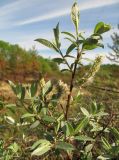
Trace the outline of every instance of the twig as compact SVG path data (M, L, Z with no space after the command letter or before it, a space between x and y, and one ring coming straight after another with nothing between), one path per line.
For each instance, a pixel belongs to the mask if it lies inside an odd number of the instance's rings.
M76 71L79 59L80 59L82 52L81 50L79 53L79 48L77 48L77 56L74 66L74 70L72 71L72 75L70 85L70 92L68 96L67 102L66 109L65 119L67 120L68 116L68 113L70 105L71 98L72 94L72 89L73 91L74 84L73 84L76 73Z

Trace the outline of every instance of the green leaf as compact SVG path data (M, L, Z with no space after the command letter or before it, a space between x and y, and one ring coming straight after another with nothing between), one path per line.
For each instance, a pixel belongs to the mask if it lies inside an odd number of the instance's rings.
M25 87L24 87L20 84L15 85L13 82L9 81L9 83L13 91L18 98L22 100L25 98Z
M56 28L53 29L55 38L55 40L57 48L60 48L59 35L59 22L56 27Z
M66 52L66 56L67 55L77 46L74 44L75 43L71 44L68 48Z
M27 113L21 116L22 119L32 117L36 116L36 114L33 114Z
M74 139L81 141L96 141L92 138L87 136L80 135L82 136L75 136Z
M62 69L61 72L70 72L70 70L68 69Z
M91 36L93 39L102 40L103 38L100 34L96 33L94 34L91 35Z
M88 153L92 150L93 146L93 144L88 144L85 148L85 152Z
M90 117L90 115L88 111L83 107L79 108L81 109L82 113L88 117Z
M19 149L19 147L17 143L15 142L8 147L10 149L15 153L17 153Z
M9 80L10 81L8 81L10 86L15 94L17 94L16 91L16 86L13 82Z
M75 57L71 55L68 54L63 57L65 58L73 58L74 60Z
M20 99L23 100L24 100L25 96L25 91L26 93L25 87L22 87L21 85L21 95Z
M113 128L110 129L111 131L114 135L117 140L119 140L119 130L113 127Z
M39 126L40 123L39 120L35 121L30 127L30 129L33 129Z
M37 91L38 85L36 82L33 82L31 85L30 91L31 93L31 97L34 97Z
M54 117L48 116L43 116L42 120L44 120L44 121L52 123L56 121Z
M31 155L33 156L34 154L35 156L40 156L46 153L47 152L51 149L51 143L48 141L47 140L40 140L34 143L33 146L31 147L31 150L34 150ZM35 148L36 148L36 149ZM35 150L34 149L35 149Z
M66 122L66 136L70 136L74 133L74 129L72 125L70 124L72 123Z
M32 147L29 149L33 150L37 148L35 147L37 147L41 144L45 143L49 143L50 142L45 139L41 139L37 141L31 146Z
M64 61L64 59L60 58L54 58L53 61L59 64L63 63Z
M82 128L83 130L84 128L88 123L89 122L89 118L86 117L82 119L77 126L75 130L75 134L79 132L81 132Z
M60 32L62 33L69 36L74 39L76 40L75 36L69 32Z
M74 24L76 28L76 32L78 33L79 21L79 15L80 17L79 8L77 2L75 2L72 7L71 12L71 17L72 21Z
M110 30L111 28L111 26L107 24L102 23L104 22L99 22L96 26L94 30L94 33L101 34L102 34Z
M44 45L49 48L53 49L57 52L59 52L58 48L52 43L49 41L45 39L40 39L42 38L34 40Z
M97 109L98 107L96 102L94 100L90 108L92 114L96 114L97 113Z
M105 149L108 150L112 149L111 148L111 146L107 140L103 137L101 139Z
M61 122L59 121L63 120L64 116L64 115L65 114L61 114L58 118L57 121Z
M8 116L3 117L5 118L6 122L13 125L14 123L15 125L15 121L12 117Z
M55 145L56 149L61 149L67 151L71 151L75 150L74 146L71 144L64 142L57 142L56 147Z
M84 51L85 50L90 50L94 49L98 47L98 40L96 39L91 38L87 38L84 42L82 47Z
M17 93L15 93L19 99L21 99L22 91L22 85L21 84L17 84L15 88L15 92Z
M44 154L50 150L51 148L52 147L46 144L42 145L44 146L39 146L37 149L32 152L32 156L35 155L36 156L40 156Z
M47 95L52 89L52 85L51 81L48 81L43 88L43 95Z
M107 157L105 157L101 155L97 157L97 159L102 160L109 160L110 158L106 156Z
M16 105L14 104L8 104L4 106L6 107L5 108L9 109L12 113L15 113L16 107Z

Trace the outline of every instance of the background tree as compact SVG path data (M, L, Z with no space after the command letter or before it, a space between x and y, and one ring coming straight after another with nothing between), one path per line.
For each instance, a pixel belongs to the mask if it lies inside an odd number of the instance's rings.
M108 46L113 52L108 54L110 55L107 57L107 58L113 62L119 63L119 34L116 32L114 32L112 36L111 34L111 38L113 42L113 44L112 45L108 45ZM118 31L119 29L119 23L118 25Z
M56 74L57 73L59 72L58 64L53 61L48 59L45 59L39 55L37 50L34 47L29 50L26 50L22 48L18 45L13 45L7 42L1 41L0 42L0 80L9 79L16 81L24 81L26 78L27 77L31 79L35 79L35 78L39 77L39 73L48 74L54 74L54 70Z

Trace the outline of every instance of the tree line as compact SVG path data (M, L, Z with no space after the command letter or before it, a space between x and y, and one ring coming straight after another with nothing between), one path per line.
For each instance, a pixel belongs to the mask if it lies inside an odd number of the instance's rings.
M39 55L37 50L36 50L34 46L33 48L27 51L27 50L22 48L18 45L17 44L13 45L7 42L1 40L0 43L0 80L5 80L9 79L17 81L21 81L29 78L29 79L34 77L37 78L38 78L40 74L45 74L47 71L47 74L51 74L55 72L53 71L58 72L59 70L59 69L56 63L49 59L45 59L41 56Z

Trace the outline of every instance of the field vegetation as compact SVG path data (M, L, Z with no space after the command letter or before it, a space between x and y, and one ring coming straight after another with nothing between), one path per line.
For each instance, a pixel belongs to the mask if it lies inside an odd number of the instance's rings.
M0 41L0 160L97 160L118 160L119 156L119 77L119 65L101 65L103 60L103 56L97 56L90 64L86 66L82 64L83 60L83 55L88 51L100 47L104 48L103 43L103 34L111 29L111 26L100 21L94 28L91 35L87 38L81 33L79 31L80 13L78 5L75 1L72 7L71 12L71 19L73 23L75 31L75 35L67 31L60 32L59 22L53 30L55 40L53 42L40 38L34 40L58 53L61 56L52 60L41 57L34 48L28 51L16 45L12 45L4 41ZM67 48L66 53L62 53L60 37L61 32L65 37L71 44ZM67 68L60 70L59 64L65 64ZM68 57L72 58L72 65L68 61ZM74 51L75 55L71 53Z

